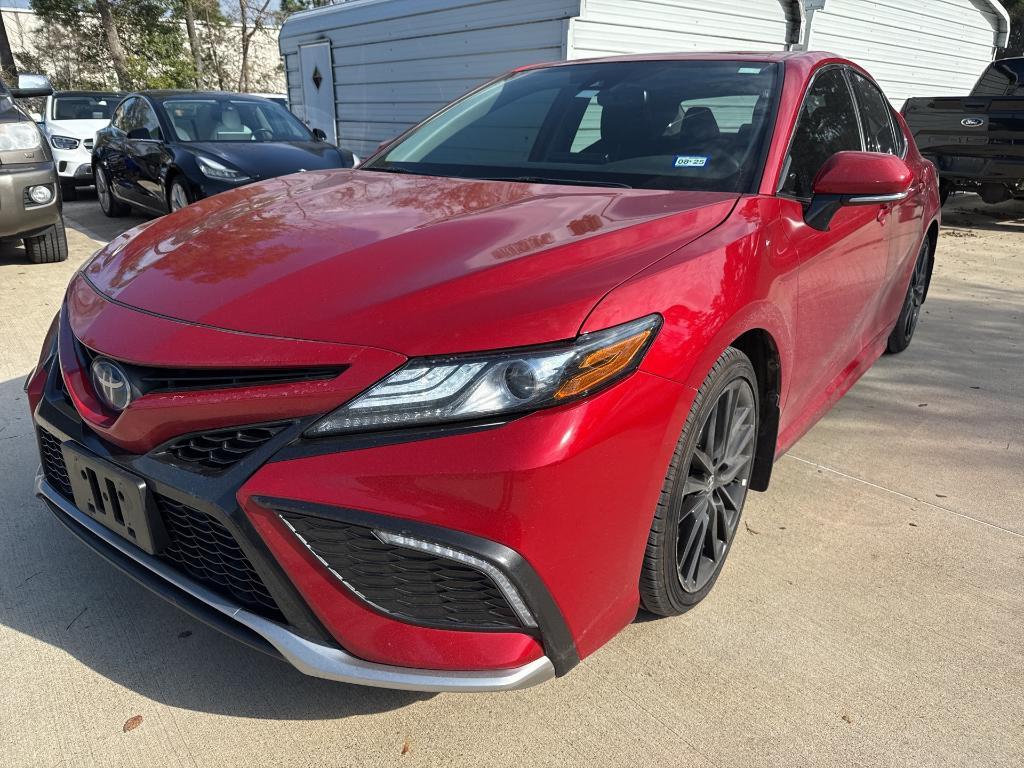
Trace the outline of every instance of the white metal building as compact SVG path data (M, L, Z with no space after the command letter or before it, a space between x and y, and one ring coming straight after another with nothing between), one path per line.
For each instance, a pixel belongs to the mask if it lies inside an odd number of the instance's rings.
M1009 34L1009 18L997 0L661 0L344 0L337 4L289 16L280 32L280 46L293 110L311 126L320 128L361 156L478 84L516 66L543 61L568 60L616 54L679 51L814 49L831 51L855 59L873 73L897 107L909 96L966 93Z

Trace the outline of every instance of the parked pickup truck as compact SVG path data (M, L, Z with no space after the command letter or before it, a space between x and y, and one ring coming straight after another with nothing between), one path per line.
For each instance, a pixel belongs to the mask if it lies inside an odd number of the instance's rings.
M986 203L998 203L1016 196L1024 196L1024 57L996 60L983 73L968 97L922 97L908 99L902 110L922 154L938 167L943 202L953 190L976 191Z

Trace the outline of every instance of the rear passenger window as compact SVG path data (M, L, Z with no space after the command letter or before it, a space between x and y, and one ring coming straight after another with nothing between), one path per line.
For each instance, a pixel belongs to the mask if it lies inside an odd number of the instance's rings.
M894 133L890 104L877 88L865 78L855 72L850 72L854 91L858 103L867 151L891 154L900 154Z
M819 72L808 91L793 136L789 154L786 159L780 193L799 198L811 198L813 180L826 161L839 151L861 151L862 147L856 112L850 90L842 70L837 67Z

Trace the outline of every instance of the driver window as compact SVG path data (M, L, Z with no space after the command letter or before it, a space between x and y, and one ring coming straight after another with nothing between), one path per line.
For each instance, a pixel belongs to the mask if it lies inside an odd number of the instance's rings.
M133 97L125 100L116 108L112 119L112 123L114 127L124 132L128 132L133 127L131 124L131 117L136 98Z
M160 140L162 137L158 119L153 109L145 100L141 98L137 100L136 111L139 116L135 119L136 127L140 127L148 132L150 139Z
M838 67L821 71L815 78L805 97L785 164L781 194L801 199L809 199L812 194L812 184L819 170L831 156L841 151L859 151L863 149L854 102L843 71Z

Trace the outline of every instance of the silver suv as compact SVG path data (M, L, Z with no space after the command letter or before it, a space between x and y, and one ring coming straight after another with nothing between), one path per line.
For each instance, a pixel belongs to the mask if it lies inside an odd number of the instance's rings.
M53 93L48 78L40 75L18 75L18 88L11 89L0 81L0 240L22 240L29 260L34 263L64 262L68 253L56 168L48 145L35 122L14 100L19 98L44 97Z

